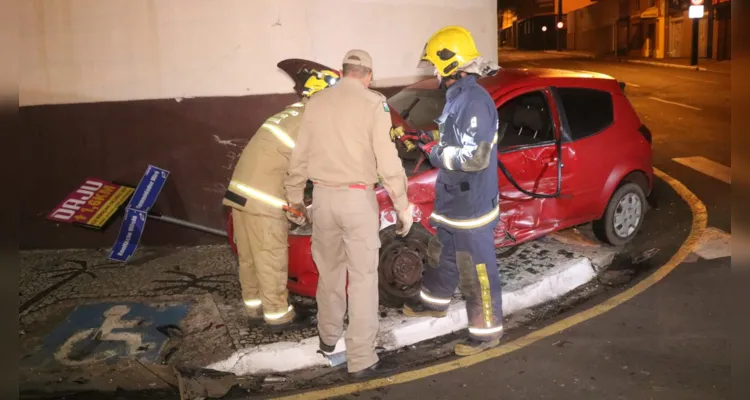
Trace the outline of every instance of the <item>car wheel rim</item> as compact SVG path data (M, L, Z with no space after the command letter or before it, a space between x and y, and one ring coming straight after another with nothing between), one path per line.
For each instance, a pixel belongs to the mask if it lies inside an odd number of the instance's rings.
M615 232L619 237L624 238L631 236L639 226L642 215L642 203L639 197L633 193L628 193L619 201L614 214L613 228Z
M379 272L381 284L383 283L387 291L400 296L410 297L417 294L420 287L423 266L426 259L426 245L417 240L412 240L406 239L405 242L395 243L389 246L385 250L381 255Z

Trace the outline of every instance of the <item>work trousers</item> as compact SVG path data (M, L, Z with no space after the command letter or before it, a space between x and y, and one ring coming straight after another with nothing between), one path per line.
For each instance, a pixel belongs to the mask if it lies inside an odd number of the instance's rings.
M252 308L261 306L265 321L270 324L280 324L288 322L294 318L294 312L288 301L288 221L284 219L255 215L234 209L232 213L234 234L236 242L239 262L239 276L243 299L246 306Z
M348 372L356 372L372 366L379 359L375 351L375 340L379 325L378 313L379 295L378 289L379 235L379 208L373 188L364 189L315 185L313 192L312 215L313 222L312 243L312 254L319 272L319 277L316 296L318 311L318 328L321 340L327 345L335 345L343 333L344 315L347 311L347 273L348 277L348 310L349 322L345 337Z
M489 341L501 336L503 322L501 285L494 247L494 230L495 222L481 227L472 229L447 229L441 226L437 227L437 235L432 238L428 246L428 265L423 275L421 299L425 307L438 311L446 310L458 284L465 298L470 336L481 341Z

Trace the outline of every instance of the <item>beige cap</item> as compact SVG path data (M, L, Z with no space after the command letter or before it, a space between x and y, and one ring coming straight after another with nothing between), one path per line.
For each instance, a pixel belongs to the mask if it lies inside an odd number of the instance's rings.
M347 64L358 65L373 69L372 64L372 59L370 55L366 51L358 49L354 49L347 52L343 60L343 64Z

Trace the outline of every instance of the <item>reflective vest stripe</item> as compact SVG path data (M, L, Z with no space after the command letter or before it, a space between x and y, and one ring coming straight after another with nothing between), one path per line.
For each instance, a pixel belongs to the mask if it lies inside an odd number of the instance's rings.
M270 320L277 320L282 318L288 314L288 313L293 311L294 307L291 305L289 305L287 311L278 313L264 313L264 315L265 319Z
M503 327L501 326L496 326L498 327L487 328L483 328L469 327L469 332L476 335L490 335L498 333L503 331Z
M275 136L285 145L290 148L295 148L295 143L293 139L280 127L276 125L269 123L264 123L261 127L269 131Z
M477 218L461 220L450 219L441 215L434 213L431 214L430 218L450 226L463 229L468 229L480 227L489 223L500 214L499 205L492 210L486 214Z
M230 181L230 187L236 188L245 195L246 195L262 202L268 205L279 208L283 208L287 206L287 202L274 196L273 196L250 187L234 180Z
M253 299L249 300L245 300L244 302L246 306L251 307L258 307L262 304L260 299Z
M487 273L486 264L476 264L477 275L480 285L481 300L484 320L487 328L491 328L493 324L493 316L492 303L489 279Z
M429 295L423 291L420 291L420 297L424 300L430 303L441 305L445 305L450 303L451 299L442 299L433 297Z

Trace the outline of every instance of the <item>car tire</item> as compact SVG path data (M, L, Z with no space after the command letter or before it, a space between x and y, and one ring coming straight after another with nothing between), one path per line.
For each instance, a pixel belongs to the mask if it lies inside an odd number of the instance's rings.
M409 233L404 238L395 233L395 226L387 227L380 232L381 244L378 271L380 304L387 307L400 308L407 299L418 296L421 286L422 273L427 261L427 246L432 235L423 227L415 222Z
M645 195L642 188L636 183L629 182L620 186L611 197L608 203L604 213L600 219L593 221L593 230L597 238L606 243L616 246L621 246L631 241L638 233L642 225L647 205Z

